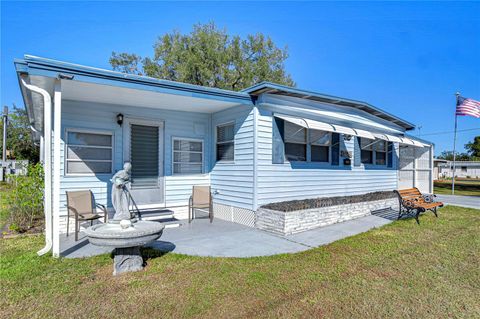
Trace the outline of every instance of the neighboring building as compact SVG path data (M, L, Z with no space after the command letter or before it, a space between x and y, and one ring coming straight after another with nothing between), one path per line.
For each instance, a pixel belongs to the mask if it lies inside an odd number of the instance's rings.
M433 144L406 135L406 131L414 129L414 125L367 103L269 83L262 83L239 92L204 87L115 72L30 56L14 61L21 89L36 138L40 143L46 174L45 203L46 215L53 214L53 252L58 255L59 235L65 224L65 190L91 189L99 203L110 205L110 177L127 161L131 161L133 180L131 190L138 204L144 207L158 207L172 209L178 218L185 218L187 204L193 185L212 185L215 217L254 227L257 208L264 204L286 200L358 194L417 186L424 192L432 192Z
M455 161L455 176L465 178L480 178L480 161ZM446 178L451 178L453 175L453 161L449 161L436 159L433 161L438 169L438 174L433 176L435 179ZM436 171L434 168L434 172Z

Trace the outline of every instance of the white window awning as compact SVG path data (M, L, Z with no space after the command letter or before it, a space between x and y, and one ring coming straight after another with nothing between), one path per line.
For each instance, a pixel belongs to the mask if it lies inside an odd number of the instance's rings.
M396 136L388 134L378 133L373 133L373 135L377 138L392 142L394 142L407 145L419 147L429 147L429 145L421 142L415 139L408 137L400 136Z
M352 135L372 139L376 138L373 134L367 131L359 129L346 127L341 125L331 124L315 120L290 116L281 114L276 114L273 116L303 127L312 129L325 131L339 133L347 135Z
M404 144L419 147L430 147L430 145L426 144L415 139L410 137L401 137L402 142L400 143Z

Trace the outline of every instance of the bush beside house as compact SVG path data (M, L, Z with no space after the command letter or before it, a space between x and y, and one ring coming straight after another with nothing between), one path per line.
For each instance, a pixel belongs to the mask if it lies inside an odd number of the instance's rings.
M42 164L38 163L33 165L29 165L27 171L27 175L10 176L10 185L5 193L7 214L7 221L9 224L9 230L17 232L24 232L31 231L40 227L43 221L42 217L43 211L43 189L44 183L43 178L44 177Z

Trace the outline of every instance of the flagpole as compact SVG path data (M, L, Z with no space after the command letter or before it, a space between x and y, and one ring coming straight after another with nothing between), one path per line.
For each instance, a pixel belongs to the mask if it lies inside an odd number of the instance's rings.
M454 195L455 187L455 178L456 160L456 145L457 125L457 117L456 109L458 105L458 99L461 93L457 92L456 95L455 118L454 136L453 151L453 168L452 173L452 195Z

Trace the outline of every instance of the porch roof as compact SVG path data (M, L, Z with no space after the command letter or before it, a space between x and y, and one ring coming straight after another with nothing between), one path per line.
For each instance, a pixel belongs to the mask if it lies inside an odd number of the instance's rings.
M19 82L24 81L45 90L52 95L56 80L61 81L62 91L62 100L76 100L109 104L169 109L190 112L211 113L232 107L241 105L245 106L254 105L249 93L232 91L158 79L96 68L38 57L27 55L22 59L14 60ZM37 141L43 131L43 98L38 94L33 94L20 83L26 109Z

